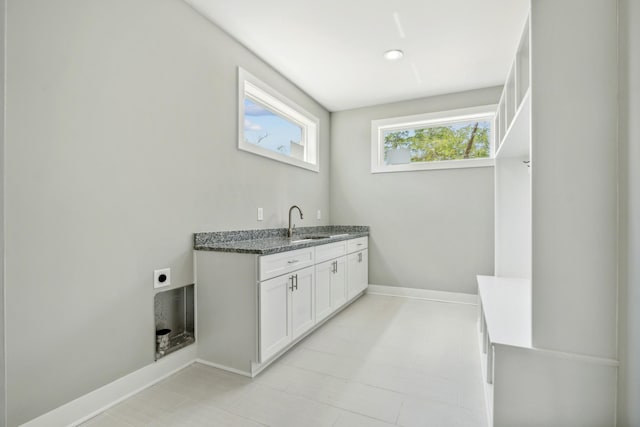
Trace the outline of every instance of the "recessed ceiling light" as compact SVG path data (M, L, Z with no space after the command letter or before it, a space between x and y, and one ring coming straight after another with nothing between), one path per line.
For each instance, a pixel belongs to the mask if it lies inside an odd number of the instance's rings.
M389 50L387 51L383 54L384 58L390 61L393 61L401 59L404 55L403 51L395 49L393 50Z

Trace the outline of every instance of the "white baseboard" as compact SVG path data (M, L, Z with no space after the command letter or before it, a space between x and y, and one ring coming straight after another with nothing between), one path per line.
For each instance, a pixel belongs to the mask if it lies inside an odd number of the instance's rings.
M370 284L366 293L370 294L407 297L409 298L429 300L441 302L477 305L477 295L473 294L461 293L422 289Z
M191 345L112 382L40 416L22 425L22 427L29 427L76 426L84 422L137 393L157 383L167 377L193 363L196 359L196 345Z
M212 367L226 371L232 373L240 375L247 377L252 378L252 376L250 372L248 372L233 368L223 365L215 363L201 359L196 359L195 362Z

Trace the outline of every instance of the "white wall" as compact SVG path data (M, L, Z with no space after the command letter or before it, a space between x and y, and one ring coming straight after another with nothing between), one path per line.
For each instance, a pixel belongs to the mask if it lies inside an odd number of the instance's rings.
M327 111L180 0L10 0L8 4L6 168L6 312L8 409L9 424L13 427L154 361L154 338L152 270L171 266L173 284L192 284L192 232L285 226L288 206L298 204L307 215L298 225L317 225L329 223L329 115ZM321 173L315 173L236 150L236 69L239 64L321 118ZM264 207L265 222L255 221L256 207ZM323 209L323 221L315 221L315 209Z
M640 182L640 170L637 163L640 158L640 83L640 29L637 24L640 20L640 2L636 0L619 0L620 104L620 153L619 157L620 175L620 280L619 307L619 337L620 341L619 356L620 360L618 402L618 426L623 427L640 426L640 346L640 262Z
M371 226L369 249L369 282L373 284L410 287L457 292L475 293L477 286L475 280L477 274L493 274L494 241L494 192L492 167L375 174L370 173L370 132L371 120L497 103L500 95L500 87L460 93L332 113L331 180L331 218L335 224L361 224Z

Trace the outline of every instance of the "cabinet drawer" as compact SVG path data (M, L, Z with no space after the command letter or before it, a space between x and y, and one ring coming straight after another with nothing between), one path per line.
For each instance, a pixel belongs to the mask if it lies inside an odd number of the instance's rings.
M261 256L259 259L259 281L261 281L312 265L314 264L314 248L305 248L271 255Z
M347 246L346 241L340 241L338 242L321 245L315 247L315 255L316 263L318 263L345 255L347 250Z
M362 237L350 240L347 241L347 253L350 253L366 249L368 248L368 237L364 236L366 237Z

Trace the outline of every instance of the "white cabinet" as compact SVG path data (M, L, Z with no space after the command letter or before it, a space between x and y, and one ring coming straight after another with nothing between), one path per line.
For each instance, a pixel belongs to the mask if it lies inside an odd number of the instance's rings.
M314 312L314 267L308 267L287 275L281 276L264 281L259 283L259 361L264 362L284 348L292 341L313 327L315 323Z
M320 321L341 307L346 301L346 282L347 278L346 271L346 259L347 247L350 241L342 241L316 247L316 321Z
M340 308L347 301L346 287L347 283L346 264L346 256L341 256L339 258L324 262L316 265L316 294L320 296L316 303L317 320L319 321Z
M315 268L315 299L316 321L319 322L324 319L332 313L331 296L331 279L333 267L332 262L325 262L316 265Z
M316 264L316 322L320 321L366 290L368 283L368 237L347 240L345 250L349 254L346 256L337 256L345 252L334 252L330 254L327 250L323 250L324 259L334 256L334 259Z
M346 257L343 256L332 261L331 262L332 266L331 285L330 287L331 291L331 303L332 311L335 311L341 307L347 301L346 282L347 278L346 263Z
M368 250L365 250L352 253L347 256L347 268L348 276L347 280L348 286L347 292L349 300L366 289L368 285Z
M198 358L203 362L224 369L250 376L254 376L288 348L341 309L366 289L367 237L328 243L306 248L266 255L200 250L195 250L195 272L198 289ZM348 251L352 262L353 271L349 272Z
M314 308L315 297L314 296L314 267L312 266L295 272L291 277L290 297L291 303L290 311L292 336L294 340L306 332L313 327L315 323Z
M365 290L368 286L368 236L355 239L349 240L347 244L347 270L348 274L347 279L347 299L350 300Z
M289 316L291 304L291 292L289 288L291 281L288 276L281 276L259 283L259 340L260 362L264 361L288 345L292 339L290 316Z

